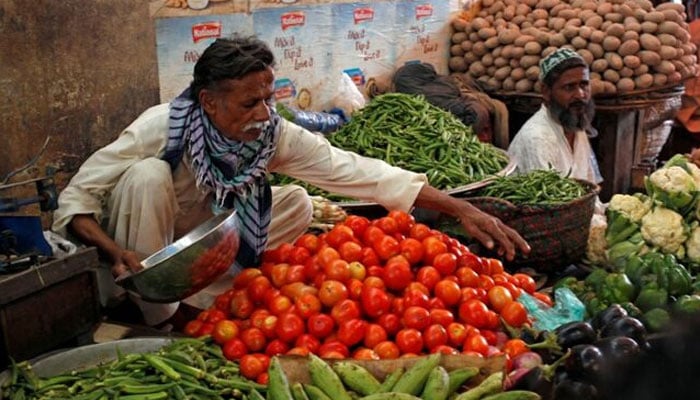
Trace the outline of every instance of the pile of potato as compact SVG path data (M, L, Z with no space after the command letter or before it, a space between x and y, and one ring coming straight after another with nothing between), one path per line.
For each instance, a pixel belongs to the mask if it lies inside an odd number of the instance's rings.
M648 0L481 0L480 11L471 19L466 13L452 20L453 32L449 66L452 73L468 73L486 86L489 91L528 93L540 91L538 79L540 59L561 47L569 47L578 52L588 63L591 69L591 89L593 94L609 95L676 84L697 73L697 47L690 40L684 5L664 2L656 7Z

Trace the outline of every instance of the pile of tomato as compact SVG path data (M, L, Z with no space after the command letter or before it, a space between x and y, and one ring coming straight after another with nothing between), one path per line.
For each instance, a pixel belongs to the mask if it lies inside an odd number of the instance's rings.
M527 350L520 339L509 339L502 329L502 322L517 328L528 322L527 310L516 299L524 291L551 305L551 299L545 294L537 292L535 281L527 274L505 272L500 260L476 256L458 240L416 221L410 214L392 210L388 215L373 220L353 214L324 234L304 234L293 244L287 243L265 252L261 267L245 269L233 280L232 288L216 298L214 305L186 325L185 333L192 336L211 335L222 347L226 358L240 361L242 374L264 382L270 356L281 354L305 355L311 352L325 358L387 359L436 352L451 354L461 353L481 357L504 354L510 358Z

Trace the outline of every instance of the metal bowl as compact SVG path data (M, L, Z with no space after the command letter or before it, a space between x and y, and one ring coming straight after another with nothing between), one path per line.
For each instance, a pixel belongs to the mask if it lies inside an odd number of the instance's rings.
M237 225L237 214L233 211L229 214L223 213L213 217L170 245L155 253L142 261L144 269L135 273L127 273L118 277L115 281L126 289L137 293L146 301L162 303L174 302L189 297L207 286L228 270L235 260L239 247L239 236Z

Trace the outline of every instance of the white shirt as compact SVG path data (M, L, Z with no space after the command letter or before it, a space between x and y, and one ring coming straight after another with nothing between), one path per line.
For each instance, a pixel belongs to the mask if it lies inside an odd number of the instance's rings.
M517 172L524 173L538 169L546 169L553 168L565 175L570 172L570 177L584 180L598 184L603 180L600 174L597 162L585 131L579 129L575 134L573 149L569 145L562 126L550 114L547 107L543 104L539 110L528 119L515 136L509 147L508 152L517 164Z

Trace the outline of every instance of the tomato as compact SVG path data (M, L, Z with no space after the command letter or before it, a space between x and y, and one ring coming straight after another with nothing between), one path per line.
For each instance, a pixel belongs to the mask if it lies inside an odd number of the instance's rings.
M356 360L379 360L380 358L378 354L372 349L371 349L363 347L356 349L352 354L352 358Z
M402 320L404 327L417 329L421 331L428 327L431 321L429 312L426 308L415 306L409 306L405 311L403 315Z
M197 319L194 320L191 320L187 322L183 330L184 333L188 336L193 337L197 337L198 333L201 328L204 322Z
M240 331L240 338L246 346L251 352L256 352L261 351L266 347L267 339L261 329L253 327Z
M513 301L513 298L509 290L503 286L497 285L488 290L488 295L489 303L492 309L498 312L500 312L506 304Z
M486 329L495 330L499 329L500 325L500 321L499 314L492 310L487 311L486 320L486 325L483 327Z
M223 355L229 360L238 360L244 355L250 353L246 345L241 339L236 338L226 342L222 347Z
M502 347L502 351L511 359L521 354L529 351L529 348L526 342L521 339L511 339L505 342Z
M433 260L438 254L447 253L447 245L443 242L436 236L428 236L422 240L422 243L424 250L423 262L427 265L433 265Z
M350 352L347 346L346 346L341 342L337 340L332 340L325 342L319 347L318 354L322 358L333 358L328 356L327 354L334 353L340 354L340 358L346 358L350 356Z
M355 300L360 300L361 296L362 290L365 286L361 280L352 278L347 282L346 286L348 290L348 294L350 299Z
M310 352L307 348L303 347L293 347L285 354L290 355L294 355L304 357L309 356Z
M295 264L302 265L311 257L311 252L307 249L303 247L294 247L290 254L289 259L289 263L293 265Z
M396 333L396 343L399 349L403 354L407 353L418 354L420 353L423 347L423 340L421 332L419 330L411 328L405 328Z
M289 264L285 263L276 264L270 268L270 281L274 287L279 288L286 284L287 275L286 275L289 268Z
M391 313L387 313L380 316L377 320L378 324L383 327L389 336L394 336L401 328L401 322L399 316L395 314Z
M500 260L492 258L488 258L483 260L487 262L487 266L489 276L490 275L500 274L504 272L504 268L503 264Z
M319 339L311 334L306 333L301 335L296 339L295 343L295 347L301 347L306 348L312 353L316 353L320 347L321 343Z
M410 230L415 224L415 220L414 216L406 212L398 210L393 210L389 212L388 216L396 221L398 228L399 232L405 234L409 234Z
M409 284L404 290L404 292L409 290L418 291L428 296L432 293L431 292L426 286L421 283L416 281L413 281L409 283Z
M290 298L294 302L300 297L305 294L310 294L315 295L319 292L315 287L306 284L302 282L293 282L285 285L280 288L281 294Z
M428 307L425 308L428 308L429 310L434 309L446 309L447 307L444 302L440 299L436 297L429 298Z
M375 345L373 349L376 354L382 359L394 359L400 357L400 350L396 344L396 343L386 340L388 341L383 341Z
M393 298L392 299L392 303L391 312L394 313L398 315L403 315L407 307L405 304L405 299L402 297L395 297Z
M481 274L485 268L482 259L478 256L472 253L466 253L458 257L458 268L465 267L471 268L473 270L478 274Z
M328 233L325 239L326 243L327 243L334 248L338 249L343 243L354 240L355 238L353 230L349 226L342 224L336 224Z
M402 290L410 284L413 280L413 275L408 263L402 263L397 262L386 265L384 268L382 278L386 286L390 289L398 291Z
M253 354L247 354L242 356L239 362L240 372L243 376L249 379L254 380L261 374L267 371L267 367L262 359Z
M448 337L448 343L453 346L460 347L464 344L465 341L468 336L468 331L465 325L457 322L454 322L449 324L446 328L447 333Z
M349 347L351 347L360 342L364 339L367 328L367 322L358 318L350 319L339 324L337 335L338 340Z
M304 333L305 327L304 320L299 315L289 312L279 315L275 330L278 338L288 343L292 343L299 336Z
M380 260L373 248L369 247L363 247L362 249L360 263L364 265L368 269L371 267L380 265Z
M230 340L238 336L239 330L238 325L230 320L221 320L214 325L214 329L212 333L212 336L215 342L221 345Z
M484 274L480 274L482 275L479 275L479 287L484 289L487 291L494 286L495 286L495 282L494 281L490 276Z
M370 224L370 222L368 218L362 216L352 215L348 215L343 222L343 224L348 226L352 229L353 233L356 238L361 238L364 232Z
M347 287L339 281L335 280L325 280L321 285L319 289L318 296L319 299L322 304L328 307L332 307L339 302L348 298L349 294Z
M478 328L484 327L488 322L488 318L487 314L489 310L487 306L482 301L475 299L469 299L459 305L458 312L459 317L464 323L472 325Z
M462 295L461 290L459 284L453 281L445 279L446 280L442 280L436 284L434 290L435 296L443 302L446 306L450 307L455 305L459 303Z
M312 254L316 252L320 246L320 242L319 238L315 235L311 233L306 233L301 236L294 242L295 246L304 248L308 250Z
M366 287L373 287L378 288L384 290L386 289L386 286L384 282L381 277L377 276L368 276L363 282L363 286ZM382 274L383 273L383 269L381 269Z
M266 293L272 286L272 285L268 277L260 275L256 277L251 280L246 289L248 293L248 297L256 304L262 304Z
M231 299L229 309L231 316L235 318L241 319L245 319L249 318L255 308L253 301L249 298L247 290L236 290Z
M263 319L261 325L257 327L262 330L267 339L273 339L277 337L276 331L276 327L279 317L275 315L268 315Z
M422 223L415 223L409 230L409 237L416 239L420 241L431 235L431 229L426 225Z
M371 318L376 318L390 311L391 303L388 295L384 290L369 286L366 287L363 287L360 298L360 303L365 314Z
M518 287L515 285L509 282L505 282L501 284L500 285L506 288L510 293L513 300L517 300L522 292L523 290Z
M528 321L528 316L527 311L524 305L516 301L512 301L504 306L500 313L502 319L509 325L513 327L519 328Z
M328 336L333 332L335 327L335 323L332 317L326 314L316 314L309 317L307 321L307 331L311 334L320 339L322 339Z
M336 280L342 282L348 281L351 277L351 271L349 265L347 261L341 259L337 259L332 261L325 265L324 270L327 279Z
M485 338L487 342L490 346L494 346L496 343L498 339L496 334L493 330L481 329L480 334Z
M489 349L489 345L486 339L480 334L473 334L469 335L464 343L463 350L468 351L472 351L480 354L486 356Z
M373 247L373 244L379 241L382 237L386 235L386 233L382 231L379 227L373 225L369 225L364 231L362 237L362 241L365 246Z
M427 327L423 332L423 337L424 343L426 347L431 352L435 347L447 344L448 340L448 335L446 329L442 325L436 324L432 324Z
M247 287L252 280L254 278L262 275L262 271L257 268L245 268L233 278L233 282L232 284L234 289L243 289Z
M452 275L455 271L457 267L457 258L453 253L443 252L445 253L440 253L434 256L432 260L432 265L439 271L442 276Z
M430 316L431 324L438 324L444 327L448 327L450 324L454 322L454 317L453 313L449 310L440 308L432 308L429 310Z
M319 313L321 310L322 306L321 302L317 296L311 293L305 293L298 297L295 301L296 310L301 317L305 319L309 318L312 315Z
M372 225L376 226L381 229L384 233L388 235L392 235L395 233L399 232L399 227L398 223L394 218L387 216L381 217L372 221Z
M432 291L434 287L441 279L440 272L432 266L424 266L419 268L416 274L416 281L421 283L427 288Z
M270 341L265 348L265 354L271 357L276 355L288 353L289 349L289 345L283 341L279 339L275 339Z
M214 308L210 308L201 312L200 313L197 318L202 321L213 324L221 320L226 319L226 313L220 310Z
M380 325L376 323L371 323L367 325L367 326L363 343L365 347L372 349L379 343L388 339L387 331Z
M316 255L321 266L324 268L332 262L332 261L340 259L340 255L338 251L332 247L328 246L320 248Z
M359 302L349 299L345 299L335 304L332 308L330 313L333 318L337 324L341 324L343 322L351 319L360 318L361 314L361 307Z
M284 280L284 286L292 283L303 283L306 278L305 266L300 263L298 264L291 264L287 269Z
M531 294L534 297L540 301L541 301L550 307L554 306L553 305L553 302L550 296L545 293L539 292L535 292Z
M277 294L270 299L267 305L268 308L273 315L280 315L289 311L293 304L292 300L287 296L281 294Z
M410 289L407 287L404 292L403 298L405 307L418 306L416 307L428 308L429 304L429 297L427 293L421 290L417 289Z
M522 273L516 273L512 275L516 282L516 285L529 294L533 294L536 290L537 285L535 280L529 275Z
M222 311L228 315L230 307L231 298L232 298L235 291L234 289L230 289L225 292L216 296L214 302L214 308Z
M389 235L385 234L378 239L372 243L372 247L375 251L380 260L387 260L396 255L400 253L400 245L397 239Z

